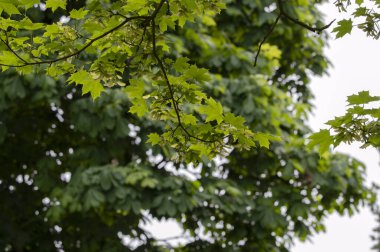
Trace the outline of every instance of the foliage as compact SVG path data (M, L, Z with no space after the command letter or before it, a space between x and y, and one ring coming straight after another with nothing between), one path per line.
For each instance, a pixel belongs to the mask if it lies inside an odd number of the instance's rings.
M380 2L377 0L355 0L354 3L350 0L338 0L334 2L336 6L340 12L349 12L353 19L350 18L341 20L338 22L338 26L334 28L333 32L336 32L336 38L340 38L347 34L350 34L353 27L354 26L365 32L366 32L367 36L371 37L375 39L379 39L380 35L380 15L379 11L380 7Z
M352 95L347 98L348 108L345 115L336 118L325 123L330 126L330 130L322 130L310 136L309 148L318 145L320 154L324 155L332 144L335 147L342 143L351 143L355 141L362 143L361 148L373 147L379 150L380 146L380 109L379 105L380 97L370 95L369 91L362 91L357 94ZM365 32L367 36L376 39L380 39L380 2L376 0L371 0L367 1L361 0L356 0L354 4L351 0L336 0L335 4L341 12L349 12L353 18L338 21L338 26L334 28L333 32L336 32L336 38L340 38L351 33L354 26ZM379 251L380 245L378 236L380 231L378 226L374 230L375 234L370 237L376 242L372 249ZM380 215L379 206L374 203L370 206L373 212L378 218ZM378 193L379 186L375 184L374 187Z
M41 1L2 1L1 32L2 45L0 58L3 72L0 79L0 181L0 249L13 251L50 251L60 249L67 251L168 251L171 245L152 236L141 224L152 218L177 220L188 237L188 244L174 247L175 251L288 251L295 239L306 240L313 234L324 230L323 220L331 212L354 214L359 205L369 201L372 195L364 183L364 165L345 155L329 153L320 157L317 152L306 148L310 130L304 123L310 110L309 74L323 75L328 64L322 53L325 35L311 36L302 24L314 24L318 27L324 27L315 5L308 1L277 2L283 5L277 10L271 1L226 1L226 7L218 1L86 1L46 1L45 10L33 5ZM218 154L228 154L222 164L211 158ZM126 236L136 242L123 245L120 238ZM71 18L68 23L58 22L63 15ZM191 170L190 161L201 165ZM238 151L251 146L259 146L246 151ZM79 94L88 93L95 99ZM252 66L257 54L257 66Z
M127 85L125 92L129 95L132 105L129 111L141 117L148 116L166 123L165 131L155 136L160 138L159 144L164 147L172 147L176 152L174 158L197 162L203 157L214 158L217 154L224 155L226 147L244 149L254 146L255 135L244 125L244 118L238 119L228 113L229 120L225 118L221 104L210 98L202 91L201 86L216 77L209 75L207 70L190 63L188 58L180 57L174 58L172 42L163 34L169 30L177 30L188 22L194 22L196 18L207 20L212 24L213 18L225 5L220 1L151 1L91 1L81 8L75 9L66 8L66 1L46 1L45 7L53 12L63 8L71 19L70 23L55 22L51 24L37 23L30 18L27 13L36 7L28 1L20 1L5 4L12 7L3 10L9 18L2 18L0 25L3 50L0 56L0 64L3 70L13 67L23 74L38 70L43 71L55 78L64 75L68 76L68 84L82 85L82 94L90 93L94 99L99 97L105 86L110 87L117 85L122 86ZM176 50L184 50L178 42ZM18 9L23 9L27 14L23 15Z
M330 145L337 146L343 142L349 144L355 141L363 143L362 148L370 146L377 148L380 148L380 108L371 106L371 103L380 101L380 96L371 96L368 91L362 91L357 94L352 95L347 98L348 106L346 114L329 121L326 124L330 126L330 130L322 130L312 135L311 134L309 146L319 145L319 151L322 155L328 151ZM330 134L332 130L333 135Z
M380 212L380 208L378 204L378 203L371 205L371 210L376 217L376 221L377 225L376 226L373 230L374 234L371 235L371 239L374 243L374 244L371 249L375 250L376 251L380 251ZM377 191L378 192L380 188L378 185L375 185L375 188Z
M140 242L137 251L155 251L165 244L156 240L141 225L149 215L159 219L175 218L190 235L189 244L177 251L212 251L216 249L232 250L287 251L294 237L305 239L312 233L324 230L323 219L331 211L353 213L360 202L371 196L363 184L363 167L361 163L342 155L335 155L321 159L317 153L307 152L301 132L309 132L298 118L291 119L292 111L285 112L289 101L281 105L286 95L273 86L271 94L261 91L268 88L257 84L235 83L227 92L226 99L242 100L234 91L252 96L256 112L268 115L251 124L266 127L279 117L269 114L280 106L289 117L288 122L279 122L282 134L290 141L272 145L271 150L261 149L244 153L232 151L226 164L204 163L200 169L191 174L184 164L174 164L161 148L151 149L150 145L144 143L151 128L161 127L154 121L142 120L124 111L128 104L127 95L121 90L109 90L94 102L81 96L71 88L64 88L63 84L44 77L20 77L14 74L2 75L1 105L2 137L0 160L2 164L1 175L1 224L0 228L1 246L12 250L52 251L54 246L68 251L75 250L80 246L81 251L116 250L125 249L116 235L120 232ZM202 232L206 232L213 240L203 240ZM275 99L263 105L261 99ZM242 104L233 103L235 108L240 108ZM293 131L300 131L299 135L293 135Z

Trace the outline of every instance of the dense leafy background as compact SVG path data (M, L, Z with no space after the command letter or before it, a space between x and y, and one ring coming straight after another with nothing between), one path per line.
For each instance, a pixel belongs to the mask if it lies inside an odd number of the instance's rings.
M254 139L262 146L246 151L232 149L223 165L207 159L210 146L199 144L186 154L187 158L201 163L197 170L189 169L186 159L173 160L173 148L151 144L159 143L155 134L167 132L167 121L128 112L130 108L141 103L138 81L130 81L127 75L118 81L127 84L127 88L114 86L108 89L95 101L81 93L77 87L66 85L68 73L54 79L42 73L21 75L10 69L1 75L0 97L0 249L12 251L50 251L60 248L66 251L166 251L170 245L162 241L158 241L139 225L150 218L177 220L189 236L187 245L173 248L177 251L289 251L294 239L305 240L313 234L324 230L323 219L334 211L352 214L358 206L371 198L370 191L364 185L364 165L346 155L326 153L321 157L318 152L307 149L306 138L311 132L305 122L311 109L310 76L324 74L328 64L322 52L326 37L313 35L309 31L286 20L281 19L263 46L256 68L252 64L259 43L268 32L277 17L271 1L229 1L226 8L218 15L206 15L196 22L187 22L182 29L175 27L167 30L164 37L169 50L160 54L180 64L175 65L180 73L187 66L192 78L198 77L197 88L207 95L210 106L203 107L204 122L216 127L220 115L229 125L241 125L243 116L250 131L257 132ZM320 15L313 1L290 1L284 6L289 14L303 21L322 25ZM37 21L49 24L68 12L58 9L52 12L60 1L47 1L47 12L32 7L29 14ZM149 67L152 56L142 54L136 61L132 74L149 78L158 72L157 67ZM121 244L121 234L140 242L137 248ZM68 1L66 8L70 11L86 6L82 1ZM183 132L174 130L173 137L180 145L184 143ZM91 51L77 59L86 62L93 60ZM143 88L150 92L168 92L149 85ZM274 141L269 145L269 136L280 136L282 141ZM186 57L197 68L188 66L182 61ZM212 118L207 122L208 110L213 107ZM114 78L115 69L111 68L110 78ZM203 68L209 70L206 81ZM121 52L106 55L112 58ZM140 62L144 62L146 69L141 69ZM194 121L189 115L189 125ZM141 29L136 29L136 33L141 34ZM90 5L99 1L89 1ZM75 26L75 21L67 27Z

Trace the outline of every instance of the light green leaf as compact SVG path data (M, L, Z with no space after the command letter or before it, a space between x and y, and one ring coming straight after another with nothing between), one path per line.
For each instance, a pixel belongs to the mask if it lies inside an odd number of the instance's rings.
M21 5L27 7L25 8L29 8L36 4L39 4L40 2L40 0L19 0L20 4Z
M126 11L130 12L137 11L139 10L145 6L147 1L145 0L128 0L128 4L127 4L123 6L123 10Z
M159 25L161 33L162 32L163 32L167 31L168 27L168 26L173 29L175 28L175 22L173 20L171 16L163 16L160 21Z
M227 113L224 118L225 122L230 124L238 129L243 128L244 126L245 118L244 118L240 116L235 116L235 115L231 113Z
M152 144L153 146L158 144L159 142L160 144L161 139L159 135L156 133L150 133L148 136L148 140L147 142Z
M364 104L375 101L379 101L380 100L380 96L371 96L369 93L369 91L362 91L358 93L359 94L349 96L347 99L349 105L353 105Z
M190 79L194 79L200 82L201 83L211 80L210 76L208 73L207 69L201 68L197 68L197 67L193 65L184 73L185 77Z
M129 98L134 99L141 99L144 93L144 87L145 85L143 81L142 80L132 79L130 81L130 85L125 88L125 92L128 94Z
M334 139L330 134L329 130L321 130L318 132L313 134L309 137L310 141L308 145L309 148L311 148L317 145L319 146L318 150L320 154L321 155L322 155L328 151L330 146L330 145L334 143Z
M10 15L17 14L21 14L15 5L10 3L5 3L0 1L0 14L2 10L6 12L6 13Z
M258 132L254 134L253 139L256 141L258 141L260 146L262 147L269 148L270 142L271 141L280 141L281 139L280 137L265 133L259 132Z
M361 5L363 2L363 0L355 0L355 2L357 5Z
M336 38L340 38L347 34L350 34L352 30L353 26L353 23L351 19L344 19L338 22L338 26L333 29L333 32L336 32Z
M189 63L187 63L189 60L190 59L185 57L181 57L177 59L173 65L173 68L178 72L182 72L187 69L189 68Z
M82 19L86 16L89 11L87 10L85 10L82 8L78 10L75 9L70 12L70 18L75 19Z
M199 157L206 156L207 158L208 154L209 156L210 150L207 145L201 144L194 144L196 145L191 145L188 150L193 150L199 153Z
M64 9L66 8L67 0L47 0L46 3L46 8L51 8L53 12L57 9L60 8Z
M259 133L255 133L254 138L254 140L258 141L260 146L262 147L269 148L270 143L269 140L268 134L257 132Z
M130 107L129 112L132 113L137 114L138 117L142 117L143 116L148 112L148 108L146 104L145 100L141 99L137 100L134 100L133 102L133 106Z
M197 123L197 118L194 116L190 114L185 114L181 115L182 122L185 124L194 125L198 124Z
M82 94L90 93L92 98L95 99L100 96L101 93L104 89L103 85L97 80L94 80L90 73L84 70L81 70L71 75L68 80L68 83L71 84L75 82L78 85L82 85Z
M202 114L206 115L206 122L209 122L215 120L220 124L223 120L223 114L222 116L223 111L222 106L219 102L216 102L213 98L209 98L207 101L207 105L202 105L198 108L198 112Z

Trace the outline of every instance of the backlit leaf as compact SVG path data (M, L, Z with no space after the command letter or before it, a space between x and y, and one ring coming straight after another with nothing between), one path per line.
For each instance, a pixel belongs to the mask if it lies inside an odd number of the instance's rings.
M340 38L347 34L350 34L352 30L353 26L353 23L351 19L344 19L338 22L338 26L333 29L333 32L336 32L336 38Z
M57 9L60 8L64 9L66 8L67 0L47 0L46 3L46 8L51 8L53 12Z
M369 93L369 91L362 91L357 94L352 95L347 98L349 105L353 105L364 104L375 101L380 101L380 96L371 96Z
M318 150L321 156L322 155L328 151L330 146L330 145L334 143L334 139L330 134L329 130L321 130L318 132L313 134L309 137L310 141L308 145L311 148L315 146L319 146L318 149Z

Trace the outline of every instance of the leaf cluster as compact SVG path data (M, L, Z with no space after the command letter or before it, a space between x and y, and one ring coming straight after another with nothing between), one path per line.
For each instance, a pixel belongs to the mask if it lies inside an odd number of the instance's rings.
M330 129L325 129L311 135L309 146L311 147L317 145L319 146L319 152L322 154L326 153L331 145L335 147L342 143L350 144L355 141L362 143L361 149L370 146L377 148L380 148L380 108L375 106L370 106L372 103L380 101L380 97L370 95L369 91L362 91L357 94L352 95L347 98L348 108L345 115L337 117L334 119L327 122L326 124L330 126Z

